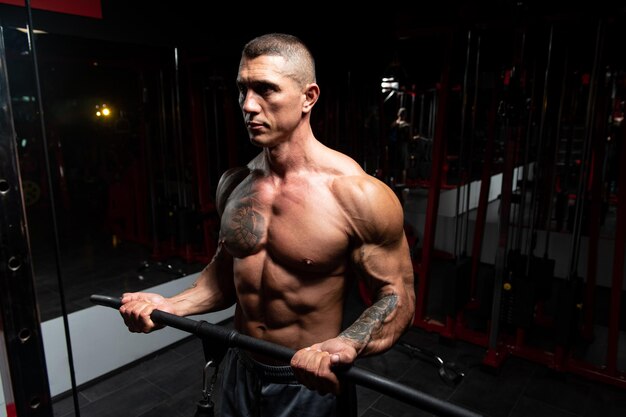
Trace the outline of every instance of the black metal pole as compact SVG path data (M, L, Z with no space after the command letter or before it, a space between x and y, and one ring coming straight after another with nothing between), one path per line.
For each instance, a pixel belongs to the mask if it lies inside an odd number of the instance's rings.
M56 208L56 203L53 182L52 170L48 151L50 147L48 139L45 119L44 115L43 96L41 89L41 81L39 71L38 55L33 30L34 26L33 23L31 3L30 0L25 0L28 23L28 35L32 54L34 75L35 79L36 99L38 104L39 118L41 132L42 146L44 157L44 164L46 173L51 215L50 217L54 239L55 272L56 271L63 326L68 359L70 381L74 408L76 417L80 417L74 358L72 348L70 330L63 278L61 267L61 258L58 219Z
M151 319L155 322L182 330L203 338L210 338L215 341L230 347L240 347L288 363L296 352L289 348L239 333L233 330L201 320L200 321L178 316L159 310L154 310L151 314ZM477 413L446 401L429 395L393 381L354 365L336 371L340 376L357 384L377 391L391 397L416 406L426 411L445 417L481 417ZM93 295L89 298L93 303L118 309L121 305L121 299L102 295Z

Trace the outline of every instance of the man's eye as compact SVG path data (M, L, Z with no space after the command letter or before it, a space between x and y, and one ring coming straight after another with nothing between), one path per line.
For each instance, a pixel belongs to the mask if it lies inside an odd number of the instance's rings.
M265 85L263 86L259 86L259 88L257 90L258 94L265 96L265 95L269 94L272 90L269 86L265 86Z

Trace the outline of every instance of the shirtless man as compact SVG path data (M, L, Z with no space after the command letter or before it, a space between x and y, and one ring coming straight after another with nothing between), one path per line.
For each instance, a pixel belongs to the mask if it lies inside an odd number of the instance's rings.
M292 35L270 34L253 39L244 47L237 77L240 104L251 142L263 149L245 168L232 169L224 173L218 185L217 202L221 223L218 248L214 257L190 288L169 298L149 293L125 293L120 311L130 332L149 332L158 327L149 317L154 308L183 317L223 309L235 304L234 327L240 333L292 348L297 351L289 364L277 364L267 358L232 348L223 360L221 415L304 416L335 416L335 395L341 392L342 385L332 370L334 366L352 363L357 357L384 352L391 347L412 322L415 301L412 265L403 226L403 210L393 191L365 171L352 159L325 146L315 138L310 123L311 112L320 95L313 58L305 45ZM354 323L342 330L342 313L347 291L353 279L362 279L371 290L373 302Z

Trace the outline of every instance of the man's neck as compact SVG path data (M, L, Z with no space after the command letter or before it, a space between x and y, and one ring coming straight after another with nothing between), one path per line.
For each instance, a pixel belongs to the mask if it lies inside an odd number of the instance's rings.
M311 134L299 139L293 139L289 141L272 148L264 148L264 158L271 172L282 177L286 176L290 172L298 171L305 168L313 162L315 153L314 148L318 143L314 136Z

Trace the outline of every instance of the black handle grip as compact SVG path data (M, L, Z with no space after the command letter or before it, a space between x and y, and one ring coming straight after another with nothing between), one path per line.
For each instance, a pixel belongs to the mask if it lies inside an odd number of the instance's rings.
M376 374L355 365L337 370L339 376L359 385L372 389L376 391L443 417L483 417L472 411L438 398L432 396ZM188 332L200 337L215 340L228 346L241 348L270 357L288 363L296 352L286 347L248 336L202 320L200 321L178 316L159 310L154 310L150 316L154 322ZM102 295L93 295L89 298L93 303L118 309L121 305L121 299Z

